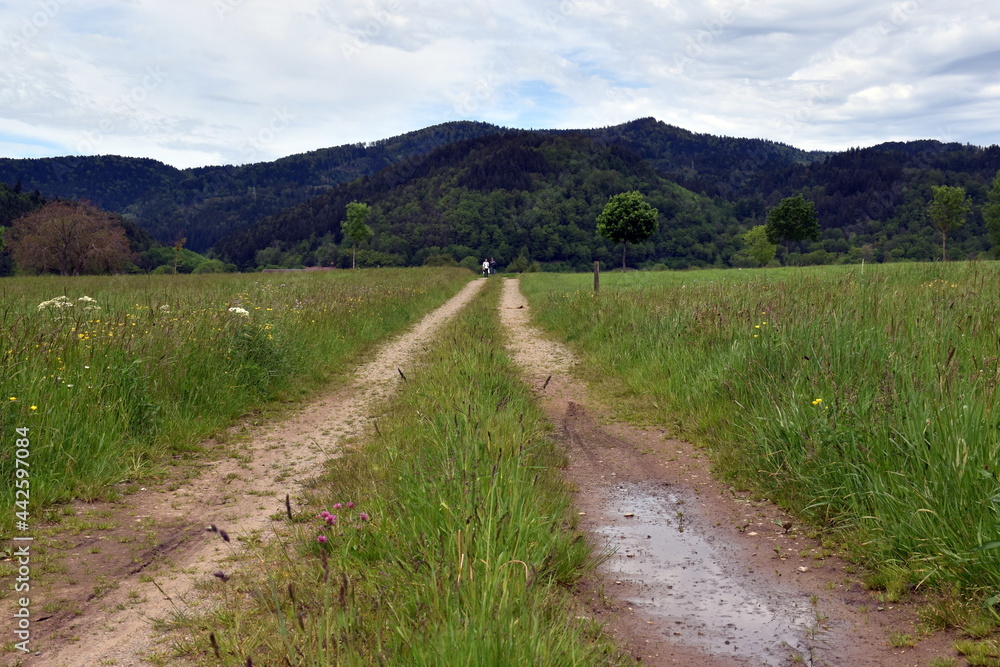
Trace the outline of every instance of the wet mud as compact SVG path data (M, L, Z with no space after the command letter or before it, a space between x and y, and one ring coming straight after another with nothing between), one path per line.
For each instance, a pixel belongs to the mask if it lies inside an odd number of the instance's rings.
M950 637L943 633L922 639L917 646L893 647L893 634L914 632L920 599L904 604L881 603L877 592L864 590L852 565L839 558L795 520L771 503L715 478L706 451L674 438L662 427L639 428L615 421L613 408L598 401L574 374L575 356L566 348L548 338L531 323L531 313L514 280L506 281L500 313L509 336L508 349L535 390L569 457L564 475L574 494L580 529L587 532L597 552L603 548L606 560L578 591L585 607L642 665L697 665L701 667L764 667L792 665L863 667L916 667L940 656L955 656Z
M609 511L609 522L592 530L595 535L605 538L612 553L604 569L619 581L625 580L634 586L635 594L626 598L629 605L656 620L660 632L668 640L701 648L710 654L738 657L754 664L780 666L792 661L810 659L830 638L829 628L817 607L803 601L801 593L771 588L750 576L734 554L704 532L704 520L692 505L669 489L669 485L637 484L619 484L605 490L605 505Z

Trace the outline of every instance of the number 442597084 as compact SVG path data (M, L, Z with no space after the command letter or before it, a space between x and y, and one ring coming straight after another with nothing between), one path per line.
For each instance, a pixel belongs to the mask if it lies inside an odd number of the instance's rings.
M28 507L30 496L30 474L28 469L30 465L27 459L30 455L28 434L29 428L23 427L14 430L20 437L15 441L16 449L15 453L16 483L17 491L15 504L20 511L15 514L20 521L27 521L28 515Z

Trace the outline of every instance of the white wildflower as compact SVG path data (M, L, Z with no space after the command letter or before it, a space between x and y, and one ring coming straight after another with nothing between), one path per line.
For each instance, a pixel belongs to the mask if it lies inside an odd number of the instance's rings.
M170 312L170 306L165 304L159 307L159 310L163 312L168 313Z
M64 295L63 295L41 303L37 306L39 311L51 308L58 310L60 310L73 307L73 303Z
M249 311L243 308L239 307L230 307L229 312L245 317L249 317Z
M78 298L77 301L82 302L89 304L95 304L97 303L96 299L93 298L88 296L85 296Z

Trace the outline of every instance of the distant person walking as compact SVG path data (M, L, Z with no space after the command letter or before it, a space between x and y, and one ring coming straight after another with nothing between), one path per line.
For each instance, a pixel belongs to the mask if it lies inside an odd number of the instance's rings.
M495 274L497 270L497 264L494 258L491 257L489 261L490 265L490 272L491 274Z
M488 277L490 270L490 263L488 259L484 259L482 264L483 276Z

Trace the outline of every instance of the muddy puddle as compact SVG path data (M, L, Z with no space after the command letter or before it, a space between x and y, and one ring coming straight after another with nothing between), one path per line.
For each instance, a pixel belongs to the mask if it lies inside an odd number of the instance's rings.
M755 567L767 567L767 554L759 554L750 563L731 554L711 537L714 527L707 526L697 515L697 500L677 496L667 485L647 484L615 484L606 490L607 523L596 530L616 552L604 566L614 579L626 583L637 593L627 599L630 605L646 615L665 639L698 647L712 655L732 658L745 665L766 665L813 664L833 638L821 611L808 597L775 588L751 574Z

